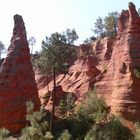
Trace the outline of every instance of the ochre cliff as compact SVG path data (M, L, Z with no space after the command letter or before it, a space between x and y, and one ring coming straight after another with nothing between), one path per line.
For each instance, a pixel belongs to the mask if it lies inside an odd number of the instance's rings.
M120 18L119 23L120 25L124 25L124 21L126 24L122 30L122 31L118 33L117 39L113 55L114 57L119 58L119 61L115 62L114 60L114 64L116 65L116 70L114 76L114 88L112 94L112 104L111 109L112 107L112 112L116 113L120 113L124 117L129 120L138 120L140 117L140 81L139 77L136 76L135 71L135 70L139 72L140 72L140 18L137 12L133 3L129 3L129 11L124 11L127 13L126 16L122 14L125 18L126 21ZM116 57L115 55L114 53L116 53Z
M80 101L85 99L85 94L92 88L94 84L92 84L95 79L102 73L109 62L111 56L112 50L112 46L113 40L109 38L104 38L103 40L99 40L92 44L83 44L78 47L78 58L75 62L69 69L68 74L59 74L56 78L56 82L57 86L61 85L64 92L70 92L74 93L77 97L77 99L76 103ZM48 76L41 76L36 70L36 81L38 86L39 92L39 94L41 98L41 102L44 103L44 101L42 98L44 97L48 90L52 91L53 87L52 75Z
M140 72L140 18L137 12L133 3L129 3L129 10L123 10L121 14L119 19L118 30L118 34L116 39L114 43L112 55L111 59L109 63L107 72L100 77L98 82L95 85L98 93L102 94L105 98L107 102L111 107L111 110L113 113L122 115L125 119L132 121L134 120L138 120L140 116L140 81L139 77L136 76L135 71Z
M57 76L57 84L62 86L63 91L68 92L73 92L77 97L78 101L84 100L85 96L84 95L91 89L96 88L97 93L104 98L108 106L110 106L112 113L121 115L127 120L132 121L140 119L140 18L135 8L135 6L131 1L129 4L129 10L123 10L119 18L118 25L118 32L116 37L114 40L107 38L100 39L96 41L91 44L83 44L79 46L78 53L78 58L75 62L70 68L68 74L62 74ZM40 96L43 91L47 92L47 88L45 87L49 84L51 91L53 87L53 82L51 81L51 77L49 77L49 81L46 85L43 82L43 90L39 90ZM41 83L38 77L37 82L40 88Z
M26 36L26 33L23 20L21 16L15 14L14 19L14 24L13 35L11 41L11 43L8 49L8 53L7 56L1 66L0 71L0 127L4 127L14 133L19 131L27 124L25 116L26 114L26 108L25 103L28 101L32 101L35 105L35 109L38 109L39 107L40 102L38 97L38 93L37 86L35 82L35 77L30 59L30 56L28 44Z

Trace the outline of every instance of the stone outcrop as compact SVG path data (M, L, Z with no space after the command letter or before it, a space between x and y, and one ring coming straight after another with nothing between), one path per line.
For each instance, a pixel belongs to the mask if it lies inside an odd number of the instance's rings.
M120 114L126 119L131 121L140 119L140 92L139 88L140 84L140 80L138 76L135 74L140 72L140 18L135 8L134 4L130 2L129 5L129 10L123 10L119 19L119 21L118 34L115 42L113 48L112 56L109 64L107 72L100 77L98 82L95 85L98 90L99 93L103 95L107 101L108 105L112 106L111 107L112 112L116 114Z
M66 97L66 93L63 91L62 86L58 85L60 86L56 86L55 92L56 90L55 95L55 106L59 106L60 100L62 100ZM45 110L49 110L47 111L52 112L53 105L53 101L52 96L53 93L51 93L50 97L47 104L45 108L47 109ZM52 92L54 92L53 89Z
M30 58L30 54L28 45L24 23L22 17L19 15L15 15L14 18L14 24L13 35L11 41L11 43L8 49L8 53L7 56L1 66L0 71L0 127L4 127L8 129L12 132L14 133L20 131L25 125L26 127L26 117L25 119L26 111L26 107L25 103L28 101L32 101L35 105L35 109L39 109L39 106L40 102L38 97L38 93L37 86L35 82L35 78Z
M94 51L96 56L99 60L98 61L102 62L103 61L112 59L111 58L112 51L113 47L112 49L113 39L109 38L110 37L105 37L105 38L97 40L98 41L94 42L92 46L93 46L93 51Z
M95 65L95 58L91 56L86 56L88 57L80 58L79 59L75 61L74 65L70 67L69 72L64 78L62 81L58 82L61 86L62 85L64 91L76 93L74 94L77 94L77 96L81 96L87 92L89 91L90 87L90 81L100 74L100 70L97 69Z
M139 89L140 83L140 18L135 8L135 6L131 1L128 6L130 8L127 10L123 10L119 18L118 27L118 31L116 39L114 41L109 38L105 38L100 40L95 41L92 45L90 44L84 45L84 44L79 47L78 54L79 58L75 62L70 68L68 74L65 75L63 74L57 76L57 84L62 86L63 91L72 92L76 94L79 100L84 100L84 95L91 87L96 88L98 95L102 96L105 98L107 105L111 107L112 113L122 115L126 120L130 121L139 120L140 116L140 87ZM50 87L52 87L52 82L49 82ZM52 88L49 89L52 90Z
M68 74L61 74L56 77L56 84L62 86L62 90L65 92L69 92L74 93L77 97L78 98L77 102L79 102L79 100L84 100L85 98L85 93L86 93L91 89L90 82L102 72L96 68L96 57L88 55L89 56L82 56L75 61L74 65L72 65L69 69L69 70ZM47 90L48 82L46 82L46 85L44 85L45 82L43 81L47 81L46 78L45 79L42 77L38 75L36 75L36 79L39 89L40 87L39 94L41 98L46 94L48 89ZM52 91L53 89L53 81L49 82L49 90ZM51 77L48 77L48 81L50 81ZM42 103L44 103L45 102L41 99ZM42 89L40 88L42 85Z
M102 71L106 68L110 61L112 53L113 47L112 48L113 43L113 39L109 37L104 37L103 39L99 39L93 43L92 44L92 48L95 55L97 59L96 58L96 62L97 68L101 70Z
M104 71L106 69L109 62L111 58L112 50L113 39L107 37L106 38L98 40L91 44L82 44L79 46L77 46L78 58L75 62L69 69L68 74L63 74L57 75L56 80L57 85L61 85L63 90L63 92L70 92L74 93L77 97L77 102L78 102L85 99L85 93L87 93L93 86L95 82L95 78L99 76L103 70ZM35 71L36 75L36 81L38 86L41 103L43 104L46 102L44 98L45 97L48 90L51 91L53 90L53 75L46 76L42 76L36 69Z

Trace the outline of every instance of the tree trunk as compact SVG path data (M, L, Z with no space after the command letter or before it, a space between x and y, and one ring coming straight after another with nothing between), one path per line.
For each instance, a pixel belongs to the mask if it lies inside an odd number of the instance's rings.
M54 88L52 94L53 105L52 110L50 122L49 131L52 132L54 127L54 120L55 106L55 100L56 86L56 80L55 76L56 78L55 67L54 65L54 78L53 76L54 84Z
M49 85L48 74L47 77L47 90L49 93Z

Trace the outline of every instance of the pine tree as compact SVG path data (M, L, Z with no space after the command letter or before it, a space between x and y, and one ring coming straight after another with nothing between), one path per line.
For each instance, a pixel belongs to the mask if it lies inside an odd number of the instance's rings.
M109 15L104 18L105 30L107 36L114 37L117 35L118 25L118 21L119 13L115 11L116 12L112 12L108 14Z
M48 122L43 120L43 118L44 118L46 114L43 108L42 107L38 113L38 111L34 111L34 104L31 102L27 102L26 105L27 109L27 113L26 118L28 122L29 120L29 126L28 126L22 130L22 136L18 139L21 140L49 140L53 139L53 138L52 134L48 131Z
M96 35L97 33L97 37L102 37L100 38L104 37L104 26L103 19L100 17L99 16L96 20L95 24L94 22L95 28L96 29L91 29Z

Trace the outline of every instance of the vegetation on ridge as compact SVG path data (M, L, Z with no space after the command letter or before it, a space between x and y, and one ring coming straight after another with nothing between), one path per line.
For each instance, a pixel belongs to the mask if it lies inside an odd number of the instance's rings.
M108 108L103 100L103 99L97 97L96 93L94 92L89 92L87 96L85 101L78 106L73 105L71 109L73 109L71 116L67 117L59 118L55 121L55 127L53 131L49 133L48 124L48 120L45 119L47 115L43 108L38 112L34 112L34 106L32 102L28 102L26 103L27 109L27 113L26 118L29 122L29 125L25 128L24 128L20 137L19 136L19 140L72 140L138 140L139 136L139 127L137 127L137 129L136 133L132 133L129 129L122 124L123 119L122 121L121 119L110 114ZM71 101L67 102L66 103L66 104L72 101L73 100L71 97Z
M59 110L60 116L55 120L54 124L55 126L53 131L49 133L49 126L48 121L49 123L48 115L42 107L39 112L34 112L34 106L32 102L26 102L27 109L27 113L26 117L28 124L26 128L24 128L18 140L49 140L53 139L64 140L140 140L140 131L139 124L136 128L136 130L134 133L122 124L123 120L111 114L109 109L106 105L103 99L97 97L95 90L94 92L89 92L85 98L85 101L77 106L74 103L73 97L69 93L66 99L60 101ZM38 59L34 59L34 66L41 70L41 72L47 75L53 73L54 66L58 72L66 72L69 66L69 58L74 59L76 56L76 48L74 45L74 41L78 39L78 35L74 29L72 30L68 29L62 33L53 33L50 37L46 37L46 39L42 43L42 51L38 55ZM107 36L111 37L115 37L117 33L118 12L111 12L108 16L104 18L104 21L100 16L97 20L95 24L95 29L92 31L99 37L103 37ZM9 131L4 128L0 130L0 138L3 139L9 136ZM133 74L137 77L135 78L140 78L140 71L137 67L133 70ZM34 38L30 38L30 42L33 47L35 42ZM89 39L93 41L97 39L93 36ZM104 70L108 70L106 66L104 66ZM88 42L89 40L84 41Z
M106 36L113 37L113 38L117 35L118 25L118 20L119 14L116 10L115 12L108 13L108 17L107 15L104 19L100 17L97 18L95 23L93 24L95 25L94 29L91 30L96 34L97 34L97 37L101 37L102 38Z
M67 29L66 31L62 33L57 33L59 32L53 33L50 37L46 37L46 40L44 41L42 41L42 50L39 54L39 58L34 61L34 66L41 70L41 72L45 74L49 74L53 73L53 69L55 65L55 67L57 72L65 72L69 66L69 61L75 58L76 56L76 49L73 44L76 39L77 41L78 37L78 36L75 30L73 29L74 30Z

